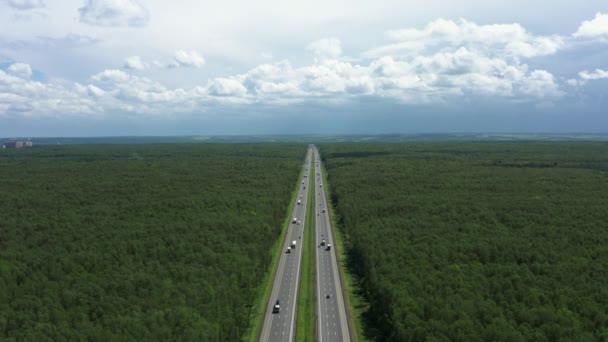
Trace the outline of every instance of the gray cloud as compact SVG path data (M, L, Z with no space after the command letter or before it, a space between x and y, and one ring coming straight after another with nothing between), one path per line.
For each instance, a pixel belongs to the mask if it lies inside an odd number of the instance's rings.
M95 26L116 27L139 27L146 26L149 20L149 13L147 9L136 0L87 0L83 7L79 8L80 17L80 21L87 24Z
M0 2L6 3L9 6L17 10L28 10L45 7L45 4L43 0L0 0Z
M80 48L94 45L102 41L96 38L84 35L70 33L61 37L39 36L31 40L25 40L3 41L0 38L0 46L4 46L14 50L48 48L60 48L64 49L73 48Z

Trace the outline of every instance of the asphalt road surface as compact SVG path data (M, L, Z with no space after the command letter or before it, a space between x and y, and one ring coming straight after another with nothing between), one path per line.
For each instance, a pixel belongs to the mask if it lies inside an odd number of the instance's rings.
M337 259L334 247L334 242L325 192L322 175L321 160L318 151L315 146L314 150L315 158L315 194L316 242L317 296L318 301L317 306L317 333L319 342L340 341L351 341L350 337L343 296L342 287L338 271ZM332 247L327 249L328 243Z
M300 182L298 197L301 203L294 206L292 218L296 218L299 223L290 223L283 246L282 254L279 263L274 282L272 292L268 306L260 341L294 341L295 335L298 295L303 246L303 242L306 213L310 180L309 176L312 159L312 148L309 147L304 168L303 178ZM272 313L276 300L280 300L280 313ZM292 241L296 241L296 248L292 249L290 253L286 253L287 247L292 246Z

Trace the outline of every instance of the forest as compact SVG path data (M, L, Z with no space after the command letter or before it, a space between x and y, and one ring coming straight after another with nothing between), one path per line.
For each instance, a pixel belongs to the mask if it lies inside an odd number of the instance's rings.
M89 340L94 341L165 341L178 340L201 341L238 341L248 327L254 301L259 294L262 279L269 267L272 246L279 235L306 152L306 145L294 144L159 144L155 145L134 145L46 146L23 150L0 150L0 340L31 341Z
M320 149L328 174L333 203L348 254L348 268L355 274L359 289L370 304L364 315L367 339L382 341L608 341L608 142L418 142L389 144L376 143L322 144Z

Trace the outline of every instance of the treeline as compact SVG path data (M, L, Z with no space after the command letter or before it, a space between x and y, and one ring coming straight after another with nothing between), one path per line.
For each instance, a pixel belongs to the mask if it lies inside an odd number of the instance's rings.
M349 266L358 277L360 287L371 304L366 314L369 338L388 341L608 341L608 144L604 143L487 143L340 144L321 145L321 153L326 165L334 203L346 241Z
M54 146L0 152L0 337L22 341L111 340L165 341L176 340L203 341L237 341L245 333L262 278L269 265L272 245L279 235L286 210L306 152L305 145L283 144L225 145L156 145Z

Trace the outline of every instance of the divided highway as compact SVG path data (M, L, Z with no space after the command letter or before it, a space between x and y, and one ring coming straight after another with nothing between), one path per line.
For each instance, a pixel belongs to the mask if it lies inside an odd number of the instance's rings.
M340 341L351 341L342 289L339 273L331 225L327 208L327 201L323 181L320 155L316 147L314 147L316 184L315 188L316 232L317 245L316 252L317 294L317 336L319 342Z
M297 203L294 207L292 217L296 219L295 223L291 222L288 228L274 282L271 296L268 304L260 341L293 341L295 337L296 319L300 272L303 250L303 230L305 226L306 212L310 180L310 170L313 147L309 147L304 168L303 178L299 187ZM273 309L279 299L280 310L273 313ZM287 251L288 247L292 247L292 241L296 241L295 248L290 249L289 254Z

